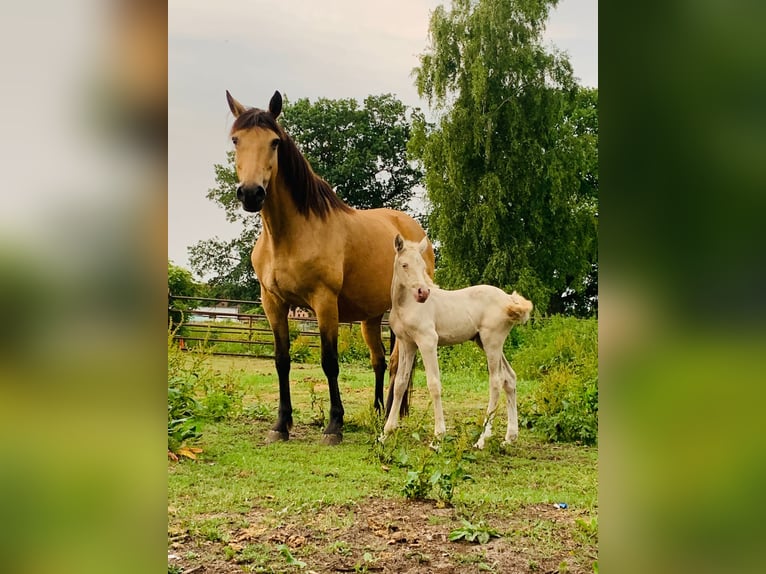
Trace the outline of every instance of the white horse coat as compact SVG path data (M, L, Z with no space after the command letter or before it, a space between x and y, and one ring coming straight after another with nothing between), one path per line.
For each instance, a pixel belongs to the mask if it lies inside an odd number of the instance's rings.
M501 389L506 393L508 420L505 441L510 442L518 437L518 420L516 402L516 375L503 353L503 345L513 325L526 322L533 307L532 303L514 291L511 295L491 285L479 285L453 291L439 289L426 274L422 254L429 244L426 237L419 243L408 242L397 236L394 243L396 251L392 284L392 305L389 322L400 344L400 366L394 385L394 401L385 424L383 438L398 426L400 403L406 390L416 350L420 350L426 372L427 383L434 407L435 425L434 433L438 441L446 432L441 401L441 387L437 356L437 347L473 340L485 351L488 363L490 394L484 430L475 446L482 449L489 436Z

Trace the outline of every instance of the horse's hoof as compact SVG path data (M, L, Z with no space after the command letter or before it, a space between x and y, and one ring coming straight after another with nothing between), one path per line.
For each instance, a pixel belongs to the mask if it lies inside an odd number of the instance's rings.
M324 434L321 440L321 444L331 446L339 445L342 441L342 436L341 432L336 434Z
M289 433L285 431L270 430L267 435L266 440L266 444L270 444L275 442L284 441L289 441Z

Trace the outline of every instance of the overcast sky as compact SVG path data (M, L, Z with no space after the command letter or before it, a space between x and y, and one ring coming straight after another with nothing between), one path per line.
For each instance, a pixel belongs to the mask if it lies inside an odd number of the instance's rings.
M389 0L385 2L355 0L169 0L168 36L169 89L168 218L168 257L178 265L189 268L187 248L200 240L217 236L225 240L239 235L240 227L225 221L224 212L204 196L215 184L213 164L225 162L225 154L231 147L227 134L233 120L225 100L225 89L245 105L265 108L273 92L278 89L292 101L306 97L313 101L320 97L362 99L371 94L392 93L408 106L429 107L418 97L411 74L426 46L430 12L442 2L435 0ZM581 85L597 87L597 0L563 0L552 14L545 35L547 42L567 52Z

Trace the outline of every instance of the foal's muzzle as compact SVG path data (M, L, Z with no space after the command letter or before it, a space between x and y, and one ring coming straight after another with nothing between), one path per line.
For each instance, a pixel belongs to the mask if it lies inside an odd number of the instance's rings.
M260 185L254 186L239 185L236 190L236 196L241 202L245 211L252 212L257 212L261 210L266 197L266 191L264 187Z
M430 288L426 287L419 287L413 292L416 301L420 303L424 303L428 298L430 294Z

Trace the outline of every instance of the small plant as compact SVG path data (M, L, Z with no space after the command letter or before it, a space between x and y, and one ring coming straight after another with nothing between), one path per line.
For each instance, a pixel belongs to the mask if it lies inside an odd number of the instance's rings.
M482 521L475 525L464 519L461 519L462 527L452 530L449 535L449 540L452 541L464 540L470 542L476 542L480 544L485 544L493 537L500 537L500 534L494 529L488 526Z
M251 419L264 421L265 420L269 420L273 417L272 408L263 403L255 403L243 409L243 416Z
M409 499L417 500L434 499L442 506L451 504L456 486L462 481L474 480L463 466L463 461L473 459L465 450L466 442L463 432L456 437L446 437L442 440L438 453L430 449L425 453L418 456L418 462L410 464L410 457L405 451L401 452L398 461L400 466L409 468L403 490L405 496ZM419 433L413 433L413 438L419 439Z
M310 406L312 414L312 419L310 424L321 427L324 426L326 418L324 408L324 402L325 400L324 395L318 395L315 388L316 387L317 379L308 379L305 383L309 394L310 402Z
M581 518L575 518L575 525L579 534L588 541L598 541L598 522L597 518L593 518L589 521L586 521Z
M291 566L297 566L300 568L304 568L306 565L306 563L302 561L295 558L291 552L288 546L284 544L280 544L277 548L279 552L285 559L287 564Z
M168 565L168 574L181 574L183 573L183 569L181 566L175 565Z

